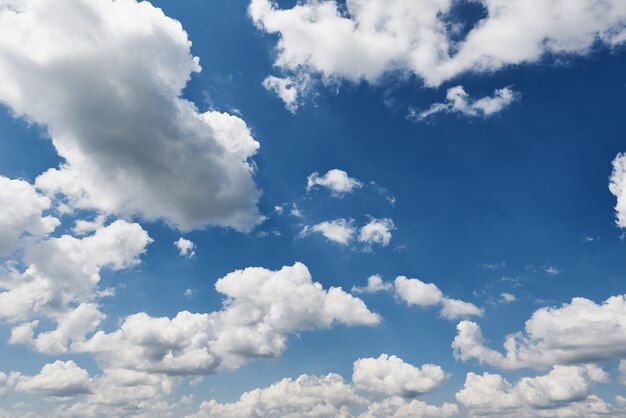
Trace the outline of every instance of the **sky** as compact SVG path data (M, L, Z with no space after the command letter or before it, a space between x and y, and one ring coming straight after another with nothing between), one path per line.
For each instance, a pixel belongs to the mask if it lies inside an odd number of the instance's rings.
M626 3L620 0L211 0L63 0L0 0L0 418L27 417L361 417L626 417L626 77Z

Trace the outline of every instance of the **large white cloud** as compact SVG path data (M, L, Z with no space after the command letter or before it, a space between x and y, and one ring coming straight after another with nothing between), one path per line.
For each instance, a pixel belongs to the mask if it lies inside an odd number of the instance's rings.
M306 266L298 263L275 271L259 268L249 268L231 273L216 282L216 289L227 297L223 310L205 314L181 312L173 318L155 318L141 312L127 317L119 329L111 333L99 331L87 341L73 344L76 350L95 353L103 369L122 369L135 371L175 375L209 374L226 367L238 367L251 358L260 357L275 357L285 351L288 334L298 331L328 328L336 324L353 325L377 325L381 320L378 315L370 311L362 301L335 287L324 290L320 284L314 282Z
M458 29L475 23L461 20L453 9L456 2L449 0L429 0L417 2L410 0L347 0L345 4L332 0L306 0L288 9L281 9L272 0L250 0L249 13L256 25L265 31L279 36L275 64L285 75L284 80L297 80L308 74L319 75L324 82L333 82L338 79L354 81L364 80L375 83L385 74L394 71L416 74L427 86L436 86L465 72L492 72L507 66L538 61L548 54L586 54L598 39L611 47L626 41L626 6L622 0L539 0L530 2L522 0L480 0L474 3L484 8L485 16L478 22L458 41ZM298 83L291 82L289 99L297 100Z
M600 304L584 298L575 298L568 304L564 304L560 307L547 307L537 310L525 324L525 331L507 335L504 345L505 350L504 354L486 346L480 327L475 322L463 321L457 325L458 333L452 344L456 357L462 360L475 359L482 363L506 369L529 367L540 369L549 367L556 364L574 364L622 358L626 356L626 295L612 296Z
M50 194L65 196L71 208L94 208L106 213L139 214L148 219L161 219L183 230L210 225L230 226L245 232L261 221L256 203L259 195L252 178L252 167L247 161L259 147L243 120L235 116L214 111L199 113L193 104L180 96L191 73L200 71L199 60L191 55L189 40L180 23L167 17L150 3L131 0L67 0L61 10L55 1L22 0L0 3L0 100L16 114L46 127L58 153L65 161L59 168L48 170L37 179L36 186Z
M34 239L45 236L56 228L60 222L54 216L47 216L42 213L51 207L51 203L48 198L39 194L32 185L25 181L0 176L0 232L0 257L9 256L16 250L23 246L24 239L30 237Z
M418 279L400 276L395 279L394 284L395 293L397 297L408 304L422 307L437 306L441 306L440 315L444 318L451 320L469 316L483 316L483 310L471 303L446 297L440 289L433 283L426 283Z
M485 373L481 376L471 372L467 376L464 388L456 394L457 400L469 409L471 416L528 417L581 417L614 416L611 406L592 394L592 383L597 382L607 382L607 374L597 366L591 364L583 366L555 366L549 373L535 377L523 377L514 386L500 375Z
M398 357L393 355L382 354L377 358L363 358L354 362L352 380L356 387L369 393L410 398L424 393L431 392L438 388L447 376L443 369L439 366L431 364L425 364L419 368L405 362Z
M79 367L74 361L70 360L65 362L58 360L53 363L44 365L39 374L32 376L26 376L20 375L15 386L16 391L33 392L40 392L50 396L65 397L91 392L91 380L86 370Z

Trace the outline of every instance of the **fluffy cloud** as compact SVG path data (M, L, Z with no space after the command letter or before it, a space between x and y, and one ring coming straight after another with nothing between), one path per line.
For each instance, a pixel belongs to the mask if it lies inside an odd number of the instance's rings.
M187 258L193 258L195 255L195 244L191 241L182 237L173 243L179 251L180 256Z
M340 375L332 373L325 376L316 376L302 375L295 380L288 378L264 388L259 388L242 394L239 400L233 403L221 404L214 400L203 402L200 407L200 411L187 418L201 418L205 417L220 418L240 418L264 416L271 417L310 417L345 418L404 417L408 418L433 417L450 417L458 414L458 408L455 404L446 403L439 407L416 400L405 399L400 396L392 396L381 400L373 401L359 394L359 389L379 395L392 395L396 393L409 396L435 389L446 374L437 366L425 365L420 369L406 363L394 356L381 355L378 359L371 358L357 360L354 364L353 383L347 383ZM361 414L354 414L353 409L367 404L367 411Z
M347 245L351 242L356 231L355 227L353 225L353 220L350 220L341 218L335 220L322 222L312 226L305 226L301 232L301 236L305 236L308 234L313 232L322 234L327 239L341 245Z
M268 76L264 79L263 86L269 91L274 93L284 102L285 106L291 113L295 113L299 106L302 99L302 95L306 93L310 85L310 77L304 73L297 76L283 77Z
M406 398L414 397L420 394L431 392L438 388L447 376L441 367L433 364L426 364L419 368L405 362L397 356L383 354L377 358L366 358L355 361L353 369L352 381L357 388L370 393L391 396L398 396Z
M469 409L471 416L544 417L574 417L587 416L591 417L612 415L611 407L592 393L592 382L607 382L607 375L603 370L593 364L584 366L556 366L547 374L535 377L525 377L519 380L516 384L512 385L500 375L485 373L481 376L470 372L467 376L464 388L456 394L457 400Z
M62 397L67 397L90 392L91 380L86 370L81 368L74 362L70 360L66 362L58 360L53 363L45 365L42 369L40 373L34 376L20 376L15 386L15 390L26 392L40 392L49 396Z
M548 54L587 54L598 39L611 47L626 41L626 5L620 0L585 0L574 2L566 0L539 0L534 2L499 0L480 0L477 4L484 9L484 17L478 22L467 21L455 11L453 0L428 0L417 3L410 0L348 0L344 6L333 0L321 1L307 0L287 9L280 9L272 0L251 0L248 11L257 26L268 33L279 34L275 64L286 76L318 75L325 84L340 79L356 82L362 80L375 83L386 73L394 71L415 74L428 86L436 86L465 72L492 72L511 65L536 62ZM458 27L470 29L460 40Z
M361 287L353 286L351 291L355 293L375 293L383 291L389 291L393 289L393 284L386 282L384 282L381 276L377 275L373 275L368 278L367 282L367 286Z
M425 307L434 306L441 306L441 317L451 320L469 316L483 316L483 310L470 303L445 297L439 288L434 283L425 283L418 279L410 279L404 276L400 276L395 279L394 284L395 293L398 298L410 305Z
M114 214L139 214L150 220L163 219L170 224L184 230L210 225L228 226L246 232L262 220L256 205L259 193L252 179L252 166L247 162L259 147L243 120L235 116L214 111L199 113L194 104L180 97L191 73L200 71L198 60L190 54L190 43L180 23L167 17L150 3L131 0L109 1L69 0L60 11L55 1L25 0L0 4L0 101L16 114L46 127L57 152L65 160L61 167L49 170L37 178L36 185L50 195L62 195L71 208L86 208Z
M207 314L198 314L182 312L173 318L155 318L143 313L132 315L125 319L120 328L112 333L98 332L86 342L73 344L76 350L96 353L98 361L105 370L118 369L172 375L210 374L223 367L238 367L249 359L257 357L276 357L285 350L288 334L299 331L328 328L336 324L353 325L377 325L381 319L377 314L370 312L362 301L335 287L324 290L320 284L314 282L306 266L298 262L293 266L274 271L261 268L249 268L231 273L216 282L216 290L227 297L223 310Z
M54 230L59 224L59 220L51 216L46 216L42 213L51 207L51 202L47 197L39 195L33 186L26 181L6 178L0 175L0 210L0 257L8 256L16 250L21 247L25 236L36 238L45 236Z
M457 325L458 333L452 344L456 358L463 360L475 359L482 363L506 369L529 367L540 369L549 367L556 364L576 364L621 358L626 356L626 296L614 296L599 304L584 298L574 298L570 304L564 304L559 308L547 307L537 310L525 324L525 332L508 335L504 342L505 353L503 354L486 346L480 327L475 322L463 321Z
M321 176L316 171L307 177L307 191L317 186L327 187L335 196L341 196L344 194L349 193L363 186L362 182L348 176L347 172L337 169L330 169L325 175Z
M359 230L359 241L366 244L368 249L373 245L379 245L385 247L389 245L392 237L391 231L395 228L393 221L387 217L382 219L372 219Z
M429 108L420 112L412 108L409 113L409 119L420 121L426 120L439 113L454 113L469 117L477 117L481 116L486 117L491 116L498 113L518 99L519 94L508 88L499 89L495 91L493 96L472 100L461 85L447 89L446 101L442 103L435 103Z
M617 216L616 222L619 227L626 228L626 154L622 153L616 156L612 163L613 169L610 179L609 188L611 192L617 198L617 202L615 208Z

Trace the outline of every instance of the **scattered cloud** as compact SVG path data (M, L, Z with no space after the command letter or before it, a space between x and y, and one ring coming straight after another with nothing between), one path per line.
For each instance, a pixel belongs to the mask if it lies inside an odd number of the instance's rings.
M322 176L321 176L316 171L307 177L307 191L311 191L314 187L319 186L328 188L331 192L333 196L340 197L357 189L363 187L363 183L356 179L349 177L346 171L336 169L332 169Z
M626 153L619 153L612 162L613 170L610 177L609 188L610 192L618 199L615 207L616 215L616 224L621 228L626 228Z
M508 303L515 302L517 299L517 297L513 294L505 292L500 294L500 298L501 302Z
M366 287L361 287L353 286L351 290L354 293L362 293L371 294L385 291L389 291L393 290L393 284L388 282L384 282L381 276L377 275L373 275L368 278Z
M189 259L193 258L195 255L195 248L196 248L195 244L191 241L182 237L173 243L178 248L180 256Z
M395 229L393 221L389 218L377 219L373 218L359 230L359 241L366 244L366 249L370 249L374 245L378 245L385 247L389 245L392 237L391 231Z
M311 233L320 233L328 240L345 246L350 244L356 231L355 227L353 225L355 220L339 218L335 220L322 222L310 227L305 226L299 235L305 236Z

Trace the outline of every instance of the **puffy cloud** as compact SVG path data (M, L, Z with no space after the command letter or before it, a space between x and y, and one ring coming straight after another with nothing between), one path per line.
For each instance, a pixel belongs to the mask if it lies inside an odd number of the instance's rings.
M371 403L366 412L358 416L358 418L441 418L457 416L459 413L458 406L454 404L446 402L440 406L430 405L423 401L415 400L408 400L401 397L391 397L378 402Z
M195 244L191 241L182 237L173 243L179 249L180 256L188 258L193 258L195 255Z
M500 294L501 301L507 303L513 302L517 300L517 297L513 294L505 292Z
M305 236L308 234L313 232L320 233L327 239L341 245L347 245L351 242L356 231L355 227L353 225L354 221L341 218L330 221L324 221L310 227L306 225L301 232L301 236Z
M283 77L268 76L263 80L263 87L274 93L284 102L285 106L291 113L295 113L301 103L302 97L310 87L310 77L304 73L297 76Z
M461 321L457 327L458 332L452 344L456 358L463 360L475 359L482 363L506 369L512 369L525 367L544 368L557 364L574 364L622 358L626 355L626 300L624 295L610 297L600 305L586 298L574 298L570 304L564 304L559 308L545 307L537 310L525 324L525 332L508 335L504 342L505 353L503 354L486 346L480 327L475 322Z
M481 376L470 372L467 376L464 388L456 394L457 400L469 409L471 416L541 417L572 417L587 416L591 417L612 415L611 407L591 393L593 382L607 382L607 374L594 364L582 366L556 366L547 374L535 377L523 377L514 386L500 375L485 373Z
M25 236L34 238L45 237L59 225L59 220L51 216L46 216L42 213L51 207L51 203L48 198L39 194L32 185L25 181L0 176L0 212L0 257L6 257L21 247Z
M62 397L67 397L90 392L91 380L86 370L79 367L76 363L71 360L65 362L58 360L53 363L44 365L40 373L34 376L20 376L15 386L16 391L31 392L41 392L49 396Z
M370 248L375 244L385 247L389 245L392 237L391 231L395 228L393 221L387 217L382 219L372 219L359 230L359 241L365 243Z
M350 385L345 383L340 375L332 373L322 377L303 375L294 380L287 378L268 387L244 393L237 402L226 404L221 404L213 400L201 403L200 411L188 418L233 418L256 417L260 416L293 418L300 417L325 417L329 418L342 417L346 418L350 416L348 406L354 403L364 403L363 399L358 396Z
M363 184L358 180L348 176L347 172L337 169L332 169L322 176L315 172L308 176L307 181L307 191L317 186L327 187L335 196L341 196L344 194L353 192L356 189L363 187Z
M383 291L391 291L393 288L393 284L386 282L384 282L381 276L377 275L373 275L368 278L367 282L367 286L361 287L353 286L351 291L355 293L375 293Z
M0 100L15 113L46 127L57 152L65 160L59 168L51 169L37 178L36 186L50 195L60 195L66 198L70 208L95 209L107 214L140 215L149 220L163 219L170 224L184 230L210 225L226 226L247 232L262 220L257 207L259 193L252 179L252 166L247 162L259 147L243 120L235 116L215 111L199 113L194 104L182 98L181 93L192 73L200 71L198 60L190 54L190 43L180 23L167 17L148 2L69 0L60 12L55 1L24 0L18 3L0 6Z
M106 369L120 369L172 375L210 374L223 367L238 367L247 360L256 357L276 357L285 350L288 334L298 331L328 328L335 324L356 325L377 325L381 320L378 315L369 311L362 301L335 287L324 290L320 284L314 282L306 266L298 263L275 271L259 268L249 268L231 273L216 282L216 290L227 297L223 310L207 314L181 312L173 318L155 318L143 313L128 316L117 331L110 333L99 331L87 341L73 344L76 350L96 353L99 363Z
M248 11L257 26L268 33L278 34L277 53L274 64L287 76L317 75L327 84L343 79L355 82L362 80L375 84L386 73L397 71L414 74L423 80L427 86L436 86L465 72L491 72L513 65L536 62L549 54L587 54L598 39L611 47L626 42L626 5L620 0L584 0L573 2L566 0L540 0L532 2L499 0L480 0L477 4L484 9L484 17L478 22L469 21L454 10L455 3L451 0L428 0L417 3L411 0L348 0L345 4L332 0L323 1L307 0L287 9L280 9L272 0L251 0ZM460 40L456 29L460 26L470 29ZM486 100L484 110L488 109L494 104Z
M626 228L626 153L619 153L612 162L613 170L610 179L609 188L611 192L618 199L615 207L617 217L616 222L619 227Z
M382 354L377 358L365 358L355 361L352 379L355 386L359 389L370 393L391 396L398 396L406 398L414 397L420 394L431 392L438 388L447 376L441 367L433 364L426 364L418 368L393 355Z
M439 113L454 113L469 117L476 117L480 116L485 117L491 116L501 111L519 98L519 94L508 88L499 89L495 91L493 96L472 100L461 85L447 89L446 101L442 103L435 103L425 110L420 112L412 108L409 113L409 119L420 121L428 119Z
M483 310L470 303L445 297L439 288L434 283L425 283L418 279L410 279L404 276L400 276L395 279L394 283L395 293L398 298L404 301L409 305L421 306L424 307L440 305L441 309L440 315L444 318L452 320L460 317L475 316L483 316Z

